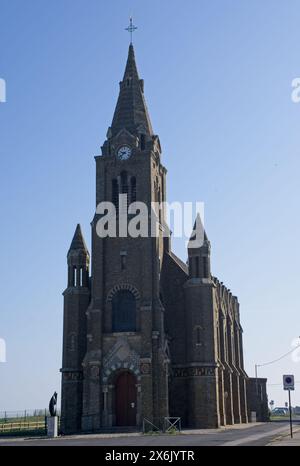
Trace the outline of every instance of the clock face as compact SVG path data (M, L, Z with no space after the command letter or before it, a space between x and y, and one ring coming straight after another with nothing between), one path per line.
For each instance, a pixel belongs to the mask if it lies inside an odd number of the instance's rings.
M131 156L131 152L132 152L130 147L128 146L121 146L123 147L119 148L117 155L120 160L127 160Z

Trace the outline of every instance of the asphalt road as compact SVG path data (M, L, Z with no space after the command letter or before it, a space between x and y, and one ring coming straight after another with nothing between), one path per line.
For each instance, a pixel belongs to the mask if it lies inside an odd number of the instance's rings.
M253 426L245 428L232 428L209 431L202 431L201 433L189 434L165 435L142 435L118 437L116 436L103 438L103 436L92 435L68 437L63 437L56 439L0 439L0 446L102 446L144 446L148 447L161 446L180 447L184 446L188 447L199 446L263 446L268 444L275 438L289 431L289 424L286 422L273 422Z

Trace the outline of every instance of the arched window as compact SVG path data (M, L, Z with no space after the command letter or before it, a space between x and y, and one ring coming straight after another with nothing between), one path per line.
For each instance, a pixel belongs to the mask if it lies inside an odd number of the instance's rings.
M201 345L201 339L202 341L201 335L202 327L200 326L198 326L195 328L196 332L196 345L199 346Z
M78 272L77 267L74 266L74 282L73 286L77 286L78 284L78 280L77 282L78 278Z
M130 291L126 290L121 290L115 294L112 300L112 332L132 332L136 331L136 303L134 295Z
M195 259L195 272L196 278L199 278L200 276L200 261L198 256L196 256Z
M70 287L75 287L76 285L76 267L74 266L69 266L69 283L68 281Z
M118 212L119 202L119 192L118 181L117 179L113 179L112 182L112 203L113 203L115 207L117 212Z
M145 150L145 136L146 135L142 134L140 136L140 147L142 151Z
M162 220L162 216L161 213L162 215L161 209L162 205L161 207L161 192L160 187L158 191L158 195L159 211L159 222L160 224Z
M208 258L209 257L204 257L203 266L203 274L204 278L209 278L208 275L209 275Z
M122 171L121 174L121 194L126 194L127 196L127 207L128 207L130 200L129 201L128 190L129 192L128 185L128 176L126 171Z
M131 177L131 203L136 202L136 179L135 177Z
M126 171L122 171L121 174L121 193L123 194L127 194L128 192L128 182L127 173Z

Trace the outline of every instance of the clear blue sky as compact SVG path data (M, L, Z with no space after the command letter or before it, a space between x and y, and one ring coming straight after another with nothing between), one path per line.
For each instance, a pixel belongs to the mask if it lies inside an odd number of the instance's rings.
M0 410L9 410L45 407L54 390L60 389L63 300L61 294L66 285L66 255L76 224L81 222L88 245L95 201L95 165L93 156L98 154L111 121L127 56L129 38L124 29L131 13L138 28L134 38L136 54L140 74L145 80L145 91L154 129L160 136L163 149L163 162L168 169L168 200L204 201L206 228L212 244L212 271L239 297L244 335L245 364L250 377L254 375L254 364L273 360L290 349L292 340L300 335L300 319L298 293L300 278L299 236L300 105L291 102L291 80L300 75L300 0L213 0L151 0L112 0L0 0L0 76L7 81L7 103L0 105L0 132L1 256L0 277L1 285L0 336L7 341L7 364L0 364ZM300 382L300 363L293 363L289 357L279 363L260 370L259 374L270 379L269 396L279 406L287 399L281 388L282 373L293 373ZM175 252L185 260L184 240L174 242ZM300 384L293 399L300 405Z

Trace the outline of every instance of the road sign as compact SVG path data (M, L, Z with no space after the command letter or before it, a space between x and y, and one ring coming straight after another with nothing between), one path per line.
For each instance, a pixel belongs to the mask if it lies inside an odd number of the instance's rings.
M283 388L288 391L289 401L289 407L290 427L290 433L292 439L293 437L293 433L292 416L291 397L291 391L294 390L294 375L283 375Z
M283 386L284 390L294 390L294 375L284 375L283 378Z

